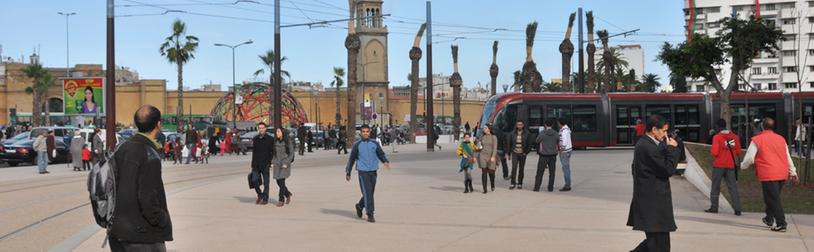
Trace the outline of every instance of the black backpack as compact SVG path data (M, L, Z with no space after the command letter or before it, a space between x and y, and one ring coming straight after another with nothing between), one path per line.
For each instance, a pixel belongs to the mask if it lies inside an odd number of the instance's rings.
M118 149L118 147L114 152L104 155L100 162L93 165L89 173L87 183L87 187L94 218L97 224L101 227L107 229L108 233L112 227L113 216L115 210L117 185L116 184L117 179L116 177L117 169L115 160L113 158ZM105 244L107 239L106 237Z

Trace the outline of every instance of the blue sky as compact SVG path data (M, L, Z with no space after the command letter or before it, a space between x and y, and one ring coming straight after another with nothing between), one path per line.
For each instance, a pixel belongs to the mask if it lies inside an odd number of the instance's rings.
M654 59L664 40L675 44L683 39L683 1L621 0L573 0L565 1L543 0L436 0L432 2L434 30L433 61L434 73L450 74L453 70L450 48L452 37L466 37L455 41L460 47L459 67L466 86L474 86L476 82L489 83L488 69L491 62L491 45L493 40L500 40L498 63L501 71L497 85L512 83L511 72L521 69L525 56L524 28L528 22L539 21L533 56L544 79L559 78L561 56L557 50L566 30L568 15L579 7L594 11L596 30L606 29L612 34L626 30L641 29L638 35L612 38L610 44L642 44L645 55L645 72L658 74L663 82L667 81L668 69ZM177 18L187 23L188 34L200 37L201 44L194 59L185 68L184 85L194 87L211 82L225 84L231 83L231 52L228 48L212 46L216 43L235 44L251 39L255 43L237 48L237 81L252 79L255 71L262 67L258 55L273 47L273 0L256 0L262 4L250 3L227 5L232 0L116 0L116 43L116 64L137 70L143 79L166 79L170 90L177 86L175 68L160 55L158 48L170 31L172 21ZM65 33L65 18L56 12L77 12L70 19L70 63L105 64L105 1L66 1L60 0L28 1L0 0L0 23L4 24L0 42L3 56L18 59L38 47L45 66L63 67L66 62ZM306 27L286 28L282 30L282 55L289 59L282 67L291 73L293 80L320 81L328 85L332 79L332 66L346 67L346 51L343 44L346 34L345 21L327 27ZM385 0L382 13L393 15L384 21L389 28L389 70L391 86L407 84L406 76L410 69L409 50L420 22L425 18L425 0ZM347 18L347 0L281 0L283 25L316 21ZM164 13L166 9L189 12L147 16L123 16ZM421 75L425 75L426 53L421 62ZM577 32L575 27L571 41L576 44ZM577 54L572 58L575 72ZM142 4L161 5L163 9ZM490 32L498 28L509 31Z

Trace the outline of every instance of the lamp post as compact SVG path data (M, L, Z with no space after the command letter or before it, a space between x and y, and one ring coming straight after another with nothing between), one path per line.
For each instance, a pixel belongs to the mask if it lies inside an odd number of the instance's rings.
M248 41L234 45L230 45L217 43L213 45L216 46L227 47L231 49L232 53L232 76L233 106L233 114L232 112L233 120L233 129L237 129L236 125L237 117L237 99L238 91L236 90L235 75L235 48L243 45L252 44L253 42L252 40L248 40Z
M69 67L70 69L69 54L69 17L77 14L74 12L69 12L71 13L65 12L58 12L59 15L61 15L65 16L66 22L66 77L70 77L70 72Z

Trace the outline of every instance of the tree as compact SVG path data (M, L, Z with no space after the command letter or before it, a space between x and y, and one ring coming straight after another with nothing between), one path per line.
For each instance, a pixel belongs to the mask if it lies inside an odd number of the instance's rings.
M274 80L274 50L269 50L264 54L257 55L258 58L260 58L260 62L263 62L263 68L257 69L257 71L254 71L254 77L260 76L266 72L265 68L268 68L271 73L271 77L269 77L269 82L272 86L275 85ZM291 75L288 71L284 70L279 74L286 77L290 80L291 79ZM280 58L280 67L281 69L284 62L289 59L284 56Z
M650 73L651 74L646 74L641 76L641 83L638 87L638 91L647 92L655 92L656 88L659 84L659 79L658 75Z
M560 83L550 82L545 82L544 80L543 85L543 92L563 92L562 87Z
M492 48L492 53L493 51L492 58L492 63L489 70L490 75L491 79L491 84L490 95L492 96L496 95L497 82L497 78L499 71L499 69L496 63L496 56L498 49L498 41L494 41Z
M569 79L571 71L571 59L573 55L574 51L574 45L571 43L570 38L576 13L571 13L569 18L567 30L565 37L559 47L559 51L561 52L562 56L562 60L561 64L562 68L562 82L561 86L564 91L573 91L571 83Z
M588 44L586 48L587 54L587 58L588 76L586 83L585 92L591 93L592 92L596 92L596 79L597 81L594 60L596 49L594 42L593 33L594 27L593 16L592 11L586 11L586 21L588 32Z
M628 67L629 64L625 58L621 54L620 49L612 47L607 51L611 53L607 54L603 53L603 57L599 59L598 66L598 71L603 72L606 70L611 73L616 73L616 72ZM613 76L613 78L609 79L609 83L617 83L624 82L624 80ZM611 87L611 90L616 90L616 87ZM604 77L609 77L608 75Z
M359 106L356 102L356 88L358 75L357 74L358 53L361 46L361 41L359 37L355 32L355 25L354 20L356 6L355 5L355 0L349 0L348 34L345 41L345 47L347 50L348 75L347 80L347 92L348 106L347 110L348 122L346 126L346 134L349 139L356 135L356 130L355 126L356 122L356 110Z
M703 79L714 87L721 102L721 111L720 117L729 123L731 118L730 99L731 92L737 88L739 80L743 78L741 72L749 68L758 52L773 52L780 49L778 43L782 38L783 32L777 27L762 19L751 16L746 20L725 18L720 21L722 25L720 30L716 33L717 37L713 38L702 34L694 34L692 39L674 46L669 43L665 43L657 58L665 64L675 76L684 76L694 79ZM725 64L729 65L728 81L725 87L722 79L723 75L719 76L717 69Z
M189 61L194 58L194 54L198 46L199 40L197 37L190 35L186 35L186 28L185 23L178 19L173 22L172 29L172 34L165 38L165 42L161 45L159 49L162 56L165 56L168 61L177 65L178 99L178 103L176 113L177 131L181 131L182 127L181 119L183 118L183 66Z
M522 71L524 80L523 85L523 92L541 92L542 77L537 69L532 57L532 50L538 24L536 21L527 25L526 32L526 61L523 66Z
M461 94L462 78L458 70L458 45L452 45L451 47L453 62L453 73L450 79L450 85L453 90L453 125L454 139L458 142L460 135L460 112Z
M672 73L671 73L669 77L670 77L670 84L672 88L672 92L675 93L684 93L688 92L688 88L686 79L688 79L684 76L679 75Z
M54 85L54 79L40 63L33 63L22 70L25 76L32 79L32 86L26 87L25 91L27 94L32 95L32 124L35 126L39 126L43 125L42 116L43 107L44 107L47 90ZM48 125L48 117L49 113L46 107L46 120L45 125Z
M615 91L615 86L614 88L610 87L616 85L610 84L613 82L612 77L613 69L612 65L608 64L611 60L606 58L612 57L610 49L608 45L608 34L607 30L601 30L596 32L598 36L599 36L603 46L603 57L599 60L602 60L599 65L599 72L603 72L602 73L604 77L605 86L599 88L603 94L609 91Z
M340 99L340 95L339 88L344 84L343 77L345 76L345 72L344 68L340 67L333 67L334 81L330 84L336 88L336 106L335 125L339 126L341 123L341 115L340 106L341 108Z
M427 24L421 24L414 40L413 46L409 52L409 57L411 61L411 72L408 76L408 79L411 83L410 111L409 134L411 143L415 143L415 131L418 126L417 121L417 98L419 90L418 80L419 72L419 61L422 55L422 52L419 46L422 37Z
M525 81L523 78L523 72L520 70L516 70L518 71L513 72L513 76L514 80L512 87L513 90L518 91L525 92L526 88Z

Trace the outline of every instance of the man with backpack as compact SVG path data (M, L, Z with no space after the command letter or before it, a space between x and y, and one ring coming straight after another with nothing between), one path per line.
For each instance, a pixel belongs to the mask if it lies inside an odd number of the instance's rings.
M113 155L111 162L115 165L115 204L112 222L108 233L111 251L166 251L165 241L173 241L170 216L167 206L162 173L161 157L159 153L160 147L155 139L160 132L161 127L160 123L161 113L156 107L145 105L138 109L134 116L134 120L139 132L121 145Z
M709 153L714 157L710 198L711 206L704 212L711 213L718 213L720 189L721 180L724 179L728 187L732 202L732 205L735 215L741 216L741 208L738 190L736 181L737 175L736 159L741 153L741 146L737 135L728 130L726 121L720 118L716 123L719 132L713 138L713 142Z

